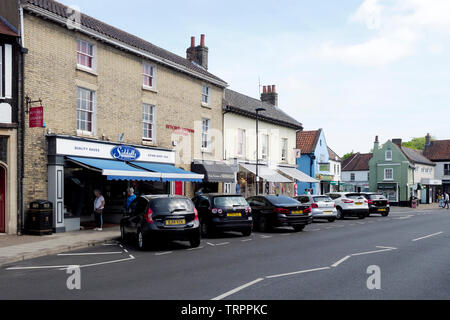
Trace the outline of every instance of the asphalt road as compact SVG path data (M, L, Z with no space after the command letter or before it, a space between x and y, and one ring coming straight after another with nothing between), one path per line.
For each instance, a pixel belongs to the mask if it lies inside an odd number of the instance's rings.
M279 229L272 233L256 233L247 238L231 233L212 239L203 240L200 248L191 251L186 243L173 243L154 251L140 252L131 244L116 244L26 261L0 270L0 299L143 299L198 300L225 299L233 300L341 299L450 299L450 210L421 211L402 209L387 218L375 216L362 220L349 219L332 223L315 223L307 227L305 232L295 233L289 229ZM68 278L67 267L73 265L81 266L81 290L68 290L66 283ZM381 280L370 283L380 284L382 288L370 290L367 285L370 275L367 271L369 266L377 266Z

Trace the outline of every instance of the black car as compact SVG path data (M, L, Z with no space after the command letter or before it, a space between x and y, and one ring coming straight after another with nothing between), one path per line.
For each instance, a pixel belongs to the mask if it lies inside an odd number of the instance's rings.
M288 226L293 227L295 231L302 231L307 225L312 223L313 219L311 213L311 209L309 205L305 205L294 199L286 196L266 195L264 196L255 196L247 199L251 207L255 223L255 229L262 232L266 232L275 227L279 227Z
M199 246L201 241L199 220L197 211L189 198L180 196L160 195L148 195L139 197L130 205L130 209L122 219L120 225L122 241L131 238L136 239L138 247L143 250L160 240L173 241L171 240L189 241L191 246L195 248Z
M390 212L390 203L389 201L384 195L376 193L362 193L361 195L365 197L368 201L369 205L369 214L375 213L380 214L384 217L388 216Z
M250 236L252 232L253 222L251 209L245 198L240 195L220 194L201 194L193 199L194 204L198 211L201 227L201 234L204 236L211 236L214 232L225 231L233 231L240 232L245 236Z

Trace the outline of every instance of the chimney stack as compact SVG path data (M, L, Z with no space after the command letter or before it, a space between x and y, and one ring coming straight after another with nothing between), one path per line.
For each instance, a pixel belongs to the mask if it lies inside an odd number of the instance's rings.
M402 147L402 139L393 139L392 142L399 147Z
M202 67L206 70L208 69L208 55L209 51L208 47L205 46L205 35L203 34L202 33L201 38L200 45L196 46L195 39L195 37L191 37L191 46L187 49L186 54L186 58L191 61L194 62Z
M426 139L425 148L427 148L431 146L431 136L429 133L426 135Z
M268 86L264 86L263 88L263 92L261 95L261 101L266 102L273 105L274 106L278 107L278 94L276 91L276 86L274 85L270 85Z

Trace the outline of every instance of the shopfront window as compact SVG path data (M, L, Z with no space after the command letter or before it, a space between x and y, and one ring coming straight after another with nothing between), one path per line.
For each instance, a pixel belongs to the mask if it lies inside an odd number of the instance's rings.
M6 137L0 137L0 162L7 164L7 144L8 138Z

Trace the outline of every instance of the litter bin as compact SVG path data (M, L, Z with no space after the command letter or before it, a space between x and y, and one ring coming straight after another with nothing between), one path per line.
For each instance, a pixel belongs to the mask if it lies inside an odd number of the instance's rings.
M411 208L415 208L413 209L417 208L418 204L418 199L414 197L411 199Z
M26 217L25 230L28 234L37 235L49 235L53 233L53 204L46 200L37 200L30 203L30 207L27 213Z

